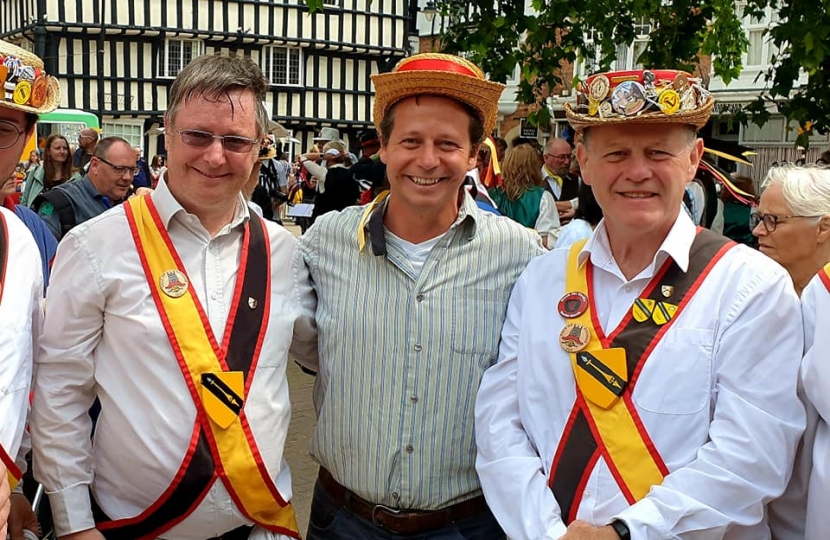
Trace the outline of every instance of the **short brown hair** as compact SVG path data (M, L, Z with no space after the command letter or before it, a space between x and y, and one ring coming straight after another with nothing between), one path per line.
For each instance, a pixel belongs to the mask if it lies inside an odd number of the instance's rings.
M483 121L477 111L471 106L463 102L457 100L453 100L463 108L470 118L469 131L470 141L474 147L480 144L485 139L484 126ZM381 141L386 146L389 142L389 137L394 129L395 119L395 112L400 101L390 107L379 125ZM417 103L420 96L413 96ZM437 96L441 98L447 96Z

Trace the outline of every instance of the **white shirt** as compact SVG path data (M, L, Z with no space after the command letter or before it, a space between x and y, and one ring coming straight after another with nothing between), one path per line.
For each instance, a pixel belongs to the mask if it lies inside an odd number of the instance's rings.
M43 291L41 258L37 247L28 228L12 212L0 206L0 213L5 221L8 233L8 248L5 278L0 286L0 374L0 445L12 460L16 460L25 428L32 375L33 350L38 338L42 323L42 297Z
M594 466L578 506L577 518L601 527L619 518L630 527L632 540L683 539L768 540L764 504L784 491L797 442L804 427L804 410L796 396L797 375L803 341L799 305L789 277L779 265L743 246L735 246L719 261L645 363L632 396L643 424L671 473L636 504L629 506L602 457ZM568 250L555 250L531 262L513 289L503 331L498 363L485 372L476 402L477 468L487 501L510 539L559 539L567 530L547 480L556 449L575 400L575 386L569 358L559 345L558 334L566 323L556 309L564 289ZM695 228L687 216L681 213L650 265L631 281L625 279L611 253L603 221L579 255L583 264L589 256L594 266L594 298L597 317L606 335L615 328L668 256L686 271Z
M94 527L89 500L90 485L101 508L112 520L136 516L153 504L171 483L184 458L195 423L196 408L159 317L122 209L121 205L73 229L59 246L47 295L48 309L38 355L32 422L36 478L46 486L59 536ZM266 221L271 251L271 295L270 318L252 384L243 407L261 455L284 500L291 498L291 477L282 455L291 410L285 371L291 339L316 351L316 330L311 319L315 303L296 240L280 226ZM178 252L215 335L221 343L231 304L241 251L242 225L250 215L241 196L232 222L212 238L196 216L187 213L173 197L163 180L151 196ZM239 513L221 481L216 481L195 511L161 537L171 540L203 540L251 523ZM97 395L102 405L92 452L87 411Z
M536 221L534 229L544 238L547 238L547 245L550 250L556 242L561 230L559 216L555 200L549 192L545 191L540 200L539 214Z
M387 229L384 230L387 243L396 247L401 250L412 266L416 280L420 275L430 253L435 246L447 233L443 233L433 238L417 244L408 241L393 234Z
M808 420L811 412L816 419L805 434L805 453L813 458L805 462L811 465L806 501L806 527L803 539L808 540L826 540L830 527L830 462L827 457L830 453L830 397L827 392L830 387L830 368L827 357L830 346L830 337L827 330L830 319L830 294L819 276L815 276L802 293L802 303L805 331L805 348L806 352L802 366L801 380L808 400ZM803 469L804 461L796 463ZM793 490L795 481L787 491ZM808 450L812 445L812 453ZM814 440L810 446L812 436Z
M593 231L590 224L586 220L580 219L574 219L561 228L555 246L556 249L567 248L578 241L589 238Z

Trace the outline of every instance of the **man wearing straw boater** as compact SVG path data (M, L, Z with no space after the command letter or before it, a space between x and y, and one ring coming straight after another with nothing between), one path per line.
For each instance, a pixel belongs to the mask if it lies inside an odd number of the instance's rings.
M60 243L47 298L48 308L38 354L32 420L35 477L47 488L57 534L64 539L269 540L299 538L291 498L291 475L282 455L291 411L285 369L292 340L313 355L317 340L312 320L314 299L296 239L281 227L250 212L240 191L249 179L268 126L268 116L262 103L268 86L258 66L248 58L207 55L193 60L179 73L170 90L164 130L171 165L151 195L138 196L72 229ZM97 397L102 407L92 441L88 410Z
M503 539L504 534L486 506L474 468L473 401L482 373L496 359L500 329L513 282L532 257L543 252L537 235L509 220L481 212L463 187L466 172L473 168L481 140L493 130L502 85L487 81L474 64L454 56L426 53L402 60L392 72L373 76L376 93L374 111L390 188L365 207L353 207L321 217L300 240L318 297L319 365L307 366L319 371L313 394L319 420L311 445L312 456L321 465L312 503L308 539Z
M585 182L591 186L605 216L590 238L568 250L557 250L531 262L516 284L509 305L497 364L485 373L476 402L477 467L487 501L509 537L516 540L769 539L765 505L784 491L805 418L795 390L803 340L798 300L786 272L770 259L705 230L698 230L681 209L684 187L693 177L704 147L696 132L708 120L714 100L691 74L668 70L601 73L588 78L580 88L577 105L565 107L572 126L583 135L576 153Z
M42 262L35 242L28 228L10 211L0 206L0 389L0 516L0 538L6 538L6 521L9 511L9 488L16 486L22 474L15 462L24 434L32 372L33 349L42 323ZM13 174L25 147L34 130L38 115L52 111L59 106L60 96L58 81L45 72L42 60L36 56L4 41L0 41L0 83L4 87L0 96L0 183L4 183ZM14 495L21 498L14 504L22 502L24 507L28 504L22 495ZM16 538L22 531L11 531Z

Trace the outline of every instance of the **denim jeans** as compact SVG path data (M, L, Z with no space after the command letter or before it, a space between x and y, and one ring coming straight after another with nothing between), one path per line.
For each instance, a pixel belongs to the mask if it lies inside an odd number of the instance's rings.
M492 514L488 511L477 516L457 521L443 528L424 533L412 535L401 535L388 532L369 521L356 516L335 504L318 482L315 486L306 540L505 540L505 535Z

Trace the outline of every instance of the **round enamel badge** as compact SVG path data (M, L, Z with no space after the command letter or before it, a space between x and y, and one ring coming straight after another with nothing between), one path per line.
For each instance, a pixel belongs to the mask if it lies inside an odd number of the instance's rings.
M584 349L587 345L590 338L590 332L586 326L574 323L569 323L561 330L559 337L560 346L566 351L570 353L575 353Z
M166 295L172 298L178 298L184 295L188 287L188 281L184 273L178 270L167 270L159 277L159 283L162 290Z
M588 299L582 292L571 292L566 294L558 301L558 311L561 316L569 319L579 317L587 310L588 304Z

